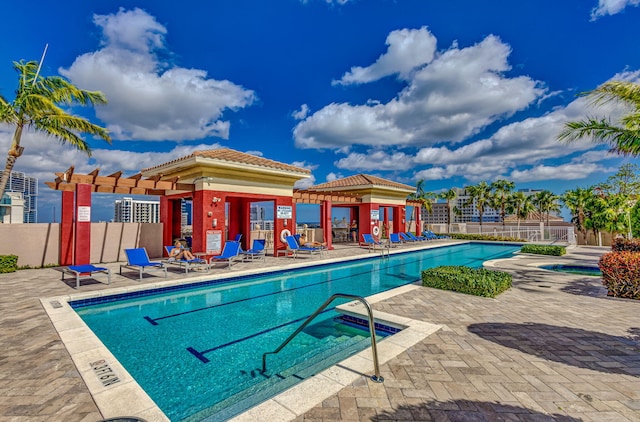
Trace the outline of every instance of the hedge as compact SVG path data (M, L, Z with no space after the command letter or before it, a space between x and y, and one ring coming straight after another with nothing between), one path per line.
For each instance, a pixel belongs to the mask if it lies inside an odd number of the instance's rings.
M426 287L430 287L464 293L479 296L490 297L494 297L511 287L512 281L512 275L506 272L489 270L482 268L475 269L464 266L440 266L422 271L422 285Z
M640 242L636 239L630 239L618 238L613 241L611 247L612 251L623 251L640 252Z
M564 246L552 245L540 245L528 244L522 246L520 252L522 253L539 254L544 255L561 256L566 253L566 249Z
M600 257L599 263L599 267L602 273L602 279L603 285L607 288L609 296L634 299L640 299L640 253L630 251L608 252Z
M7 273L16 271L17 267L18 256L14 255L0 255L0 273Z

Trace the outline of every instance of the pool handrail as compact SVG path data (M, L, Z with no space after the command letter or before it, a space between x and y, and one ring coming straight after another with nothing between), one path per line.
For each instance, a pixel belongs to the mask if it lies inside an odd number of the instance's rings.
M262 373L266 373L266 357L270 354L277 354L297 335L318 315L332 302L338 298L343 298L360 301L364 305L367 311L368 322L371 339L371 344L374 366L374 375L370 378L375 382L380 383L384 382L384 378L380 374L377 351L375 332L375 326L372 309L369 303L363 297L355 295L339 293L335 293L322 304L313 314L309 316L301 326L293 333L277 348L273 351L264 353L262 357Z

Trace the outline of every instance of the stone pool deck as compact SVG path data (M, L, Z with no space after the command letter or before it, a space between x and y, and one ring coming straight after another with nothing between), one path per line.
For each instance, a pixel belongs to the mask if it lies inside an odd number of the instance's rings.
M252 415L252 420L339 421L473 421L496 420L525 421L559 420L572 421L640 421L640 302L607 298L598 278L558 273L539 269L538 265L553 263L580 263L594 265L607 248L576 247L563 257L522 256L492 263L497 268L509 271L514 275L514 287L493 300L421 287L375 302L374 311L439 326L437 330L381 365L384 384L373 383L365 374L358 374L341 388L326 394L303 409L285 408L276 414ZM76 290L74 281L62 282L58 271L51 269L25 270L0 276L0 421L97 421L112 414L102 414L41 303L39 299L164 283L163 276L146 276L141 283L133 273L117 274L118 264L107 264L113 273L111 286L87 280ZM267 258L266 262L236 264L231 270L215 269L207 275L216 277L259 271L265 267L304 266L314 262L359 256L368 252L356 247L342 246L322 258ZM168 283L187 279L183 273L169 271Z

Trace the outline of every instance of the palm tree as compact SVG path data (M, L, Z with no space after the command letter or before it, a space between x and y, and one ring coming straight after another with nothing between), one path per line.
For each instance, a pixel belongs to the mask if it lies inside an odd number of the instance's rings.
M448 233L451 233L452 212L453 202L458 195L455 189L452 188L448 190L443 192L438 196L446 201L447 209L447 213Z
M533 202L537 210L540 214L540 221L543 222L546 215L546 222L547 228L549 225L550 212L559 212L560 208L558 202L560 197L547 190L543 190L536 193L533 199Z
M513 210L517 220L517 225L518 237L520 237L520 225L521 219L526 219L535 208L532 202L532 196L526 195L522 192L516 192L509 196L508 207Z
M107 104L103 93L87 91L78 88L63 78L56 76L44 77L38 74L38 61L22 61L12 63L15 69L20 74L19 83L15 98L11 103L0 95L0 123L5 123L16 127L7 156L5 168L0 179L0 199L3 195L16 159L22 155L24 148L20 144L23 130L30 129L52 137L64 144L68 142L79 150L91 155L91 150L89 144L77 134L85 133L99 137L110 143L111 139L106 129L91 123L85 118L68 114L61 106Z
M421 179L416 182L416 192L412 193L408 195L408 199L413 200L419 201L425 209L427 213L433 213L433 204L432 200L435 196L432 192L428 192L424 190L425 183L426 183L424 179ZM409 223L409 228L413 222L415 211L411 215ZM416 227L416 234L419 234L421 229Z
M592 187L587 189L579 187L575 189L566 191L561 197L561 200L570 211L572 215L572 222L575 226L577 230L581 232L585 240L587 235L586 218L587 220L587 210L594 196Z
M491 188L485 181L482 181L476 185L471 186L467 187L467 194L469 195L469 199L465 203L465 205L475 204L477 210L479 215L480 233L482 233L483 214L490 200Z
M617 124L612 124L609 119L603 118L599 120L592 118L566 123L558 137L559 141L571 142L585 137L590 138L595 142L609 144L611 147L610 151L618 154L636 156L640 155L640 84L624 81L609 81L592 91L581 94L592 99L592 104L597 106L613 102L620 102L630 107L631 111L620 119Z
M495 181L490 185L493 191L493 196L492 200L494 209L499 209L504 233L505 227L506 207L508 202L508 198L515 187L515 183L504 179L500 179Z

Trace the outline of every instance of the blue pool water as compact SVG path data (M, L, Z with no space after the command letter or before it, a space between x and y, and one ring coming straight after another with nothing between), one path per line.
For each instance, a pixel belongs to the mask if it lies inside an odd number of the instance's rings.
M261 374L262 354L273 350L332 294L339 293L367 296L418 281L421 270L441 265L464 265L479 268L485 260L511 256L521 246L471 243L392 255L388 258L375 257L337 264L319 265L293 271L280 271L263 275L200 283L154 291L77 301L70 303L81 317L171 420L224 420L258 403L369 345L368 333L338 319L339 314L332 308L347 300L337 300L308 327L277 355L268 357L268 372Z
M597 276L603 275L598 267L587 266L573 265L567 265L555 264L553 265L549 265L541 266L541 268L554 271L580 275Z

